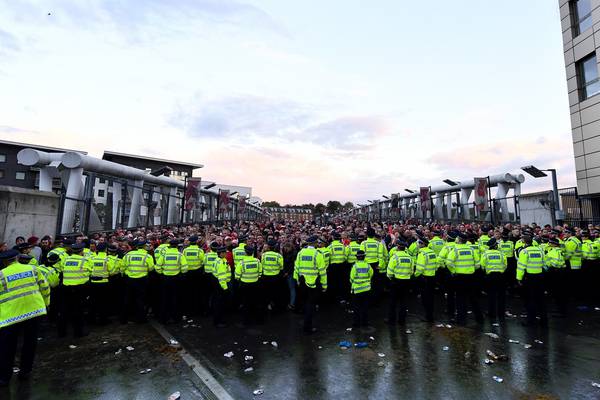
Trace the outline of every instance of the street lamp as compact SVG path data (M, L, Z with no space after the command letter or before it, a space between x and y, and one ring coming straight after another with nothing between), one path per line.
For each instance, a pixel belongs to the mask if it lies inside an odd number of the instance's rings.
M551 174L553 188L553 192L554 212L552 216L553 224L555 226L558 220L563 220L564 216L560 208L557 180L556 169L539 169L531 164L527 166L521 167L522 170L530 175L535 178L547 177L547 174L544 172L550 172Z
M450 186L457 186L460 184L450 179L445 179L442 181Z
M384 195L382 195L382 197L388 200L390 199L388 196Z
M237 192L239 191L235 191L229 195L232 196L239 193Z
M414 194L415 192L415 191L408 189L404 189L405 191L411 194Z
M208 185L203 187L203 189L210 189L216 186L216 183L212 183Z

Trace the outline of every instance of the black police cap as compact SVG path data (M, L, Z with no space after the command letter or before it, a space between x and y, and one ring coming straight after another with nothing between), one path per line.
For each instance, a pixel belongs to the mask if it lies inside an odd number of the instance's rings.
M11 249L3 252L0 252L0 261L5 260L9 260L18 257L20 253L16 250L15 249Z

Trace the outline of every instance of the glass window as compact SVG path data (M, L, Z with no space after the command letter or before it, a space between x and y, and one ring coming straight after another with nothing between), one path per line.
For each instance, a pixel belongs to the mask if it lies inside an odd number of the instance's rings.
M18 171L20 172L16 172L15 177L18 180L25 180L25 176L26 176L25 172Z
M0 162L6 162L6 155L4 154L0 154Z
M106 178L99 178L99 182L100 184L104 184L106 180L104 179Z
M98 189L98 197L103 198L105 195L105 190L100 189L99 191Z
M592 27L592 17L591 0L573 0L571 3L571 13L573 17L574 36L576 36L588 29Z
M578 65L580 93L581 100L584 100L599 93L600 93L600 80L598 74L598 67L595 53L592 54L583 59L578 61Z

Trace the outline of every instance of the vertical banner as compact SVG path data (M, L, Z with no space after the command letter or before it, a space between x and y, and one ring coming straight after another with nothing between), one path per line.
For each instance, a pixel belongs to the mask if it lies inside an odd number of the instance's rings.
M430 187L421 187L420 190L420 200L421 210L424 212L430 210L431 202L430 191Z
M187 185L185 195L185 207L186 211L190 211L195 209L200 208L200 196L201 178L193 178L191 177L187 179Z
M246 207L246 198L244 197L240 197L238 200L238 211L239 213L243 213Z
M392 194L391 197L391 207L394 211L395 210L399 208L399 195L397 194Z
M474 196L475 206L478 211L487 211L489 207L488 206L488 178L474 178Z
M229 190L219 190L219 211L228 211L229 207Z

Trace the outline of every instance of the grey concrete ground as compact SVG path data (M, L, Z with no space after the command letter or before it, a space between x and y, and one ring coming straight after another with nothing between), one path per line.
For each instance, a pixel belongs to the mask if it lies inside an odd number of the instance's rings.
M415 399L600 399L600 389L591 383L600 381L600 311L574 311L569 319L552 319L549 330L530 329L520 326L521 318L511 318L501 327L471 323L466 328L434 326L420 320L421 307L415 302L408 307L411 315L405 328L389 327L383 323L385 304L371 311L372 329L345 331L351 324L351 317L340 304L323 306L317 316L318 333L307 337L300 333L301 316L286 312L269 318L265 325L245 327L238 323L240 315L231 316L229 328L215 330L207 317L165 328L182 343L187 351L209 370L234 399L253 399L253 390L264 389L261 399L386 399L390 398ZM13 381L10 388L0 393L0 399L165 399L176 390L182 393L181 399L211 398L206 387L151 325L114 325L93 329L89 337L77 340L55 338L54 329L43 332L32 380L27 383ZM488 349L498 354L506 354L510 359L489 365L483 363ZM367 348L340 349L338 343L343 340L369 343ZM492 339L485 332L496 332L501 338ZM138 371L151 367L151 373L141 375ZM515 304L508 308L519 312L521 307ZM254 356L254 361L243 361L246 355ZM232 358L223 357L229 351L235 352ZM493 375L502 378L503 382L495 382ZM134 351L126 351L125 346L134 346ZM508 343L509 338L520 343ZM527 350L523 344L532 344Z

